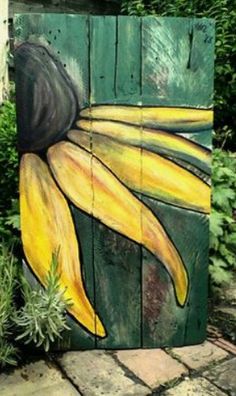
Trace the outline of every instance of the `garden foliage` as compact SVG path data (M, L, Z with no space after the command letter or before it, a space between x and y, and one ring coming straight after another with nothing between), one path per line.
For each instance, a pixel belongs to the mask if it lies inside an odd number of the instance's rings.
M65 313L66 309L69 305L69 301L64 299L64 291L59 288L59 283L60 277L58 274L58 263L56 255L53 255L50 270L46 278L46 285L45 290L39 286L37 289L32 288L23 276L21 279L24 301L24 305L20 308L15 316L14 321L18 328L19 334L15 340L24 340L25 345L32 342L38 347L43 346L46 352L48 351L51 343L55 342L58 337L61 338L61 332L66 329L69 330L69 327L67 326Z
M7 248L2 241L0 244L0 367L8 364L12 365L16 365L16 358L17 350L15 346L12 341L12 331L14 326L12 318L15 312L14 295L17 290L17 261L13 254L11 250Z
M10 244L19 240L19 220L18 197L18 158L17 147L16 124L16 114L14 101L5 101L0 108L0 172L1 176L0 181L0 238L10 242Z
M233 271L236 271L236 155L230 154L218 149L214 151L213 160L212 178L213 182L212 207L210 226L211 233L210 244L210 271L212 283L214 285L219 285L225 282L229 282L232 278Z
M64 299L64 291L59 288L59 282L60 278L57 271L58 262L56 256L53 256L49 272L45 281L46 288L42 288L39 284L36 289L31 287L23 274L21 265L13 253L12 249L7 246L2 240L0 246L0 349L0 366L12 365L16 365L17 361L20 356L18 348L22 347L20 341L22 341L26 344L33 343L38 347L43 347L45 351L48 351L50 345L56 341L56 339L61 337L61 333L66 329L69 330L66 320L65 312L70 303L69 301Z

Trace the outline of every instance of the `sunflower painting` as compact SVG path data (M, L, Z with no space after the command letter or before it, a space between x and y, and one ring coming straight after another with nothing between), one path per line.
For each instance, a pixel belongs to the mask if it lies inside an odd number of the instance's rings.
M20 156L20 201L22 242L26 262L37 280L44 285L53 254L58 254L60 286L71 301L68 319L72 329L57 348L120 348L186 344L200 342L205 336L208 232L208 219L210 211L210 189L211 133L213 114L211 106L213 63L213 21L167 18L95 17L68 15L31 15L18 15L15 21L16 43L15 49L18 144Z

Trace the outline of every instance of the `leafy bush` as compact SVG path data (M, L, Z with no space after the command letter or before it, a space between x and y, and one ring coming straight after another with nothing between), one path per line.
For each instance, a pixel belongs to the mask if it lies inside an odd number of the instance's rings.
M216 51L215 74L215 144L219 146L226 145L226 148L230 148L232 151L236 149L236 120L235 116L236 110L236 72L235 68L236 60L236 43L235 36L236 14L236 0L194 0L192 1L184 0L122 0L122 12L131 15L151 15L166 16L207 17L216 19Z
M11 340L12 336L12 332L13 324L12 318L15 311L14 296L14 292L16 291L17 283L17 262L10 249L8 249L2 242L0 245L0 366L3 366L9 364L13 365L16 364L16 353L17 351Z
M53 255L52 260L51 267L46 279L46 289L40 288L34 290L22 276L22 281L23 293L25 304L18 312L14 320L18 328L21 332L16 339L17 340L23 339L26 345L32 342L38 347L43 346L46 352L49 350L50 343L53 343L56 339L61 337L60 333L64 330L69 328L66 323L66 317L64 314L70 302L63 299L64 291L60 290L59 287L58 263L55 255Z
M213 181L212 210L210 221L210 268L209 266L212 284L217 286L225 282L229 282L232 278L233 271L236 271L236 186L236 155L219 150L214 150L213 158L212 181Z
M51 266L47 276L45 289L38 287L38 289L33 290L21 272L21 267L12 253L12 249L8 248L3 242L0 245L0 341L0 366L11 365L16 365L19 355L19 351L17 347L21 347L19 341L23 339L26 344L33 342L38 347L42 345L46 352L49 348L50 344L54 342L61 334L65 329L69 329L66 323L65 311L69 305L69 301L64 299L64 292L59 289L59 276L57 272L58 265L56 256L53 256ZM19 298L19 289L23 290L23 306L19 308L16 302Z
M16 125L16 114L14 101L6 101L0 108L0 172L1 176L0 181L0 188L1 192L0 197L0 238L4 238L5 242L7 239L11 244L13 238L15 242L19 239L19 219L18 196L18 159L17 148Z
M16 125L16 116L15 103L10 101L6 101L0 108L0 172L3 177L1 177L0 182L1 195L0 198L0 211L5 214L7 210L11 207L11 199L17 198L18 186L18 159L17 148Z

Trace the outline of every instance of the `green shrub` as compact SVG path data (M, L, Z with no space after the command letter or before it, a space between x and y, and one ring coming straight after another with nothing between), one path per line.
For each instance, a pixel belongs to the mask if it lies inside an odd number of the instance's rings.
M50 270L46 278L46 285L45 289L41 288L33 289L26 280L22 276L22 283L23 295L25 304L20 309L15 316L14 320L20 333L16 339L17 340L24 340L25 345L32 342L38 347L43 346L46 352L48 351L51 343L55 342L58 337L61 338L61 332L66 329L70 330L66 323L66 318L65 313L66 309L69 305L69 301L63 299L64 291L59 288L58 264L56 256L53 254Z
M212 209L210 220L210 266L211 284L216 286L224 283L228 283L232 278L233 271L236 271L236 184L236 155L219 150L214 150L213 157L212 180L213 184Z
M0 367L8 364L15 365L16 363L16 353L17 351L15 346L12 342L12 338L13 324L12 318L16 309L14 301L14 295L17 288L17 261L13 255L12 250L7 248L5 244L0 243Z
M20 356L19 349L21 339L26 344L33 342L38 347L42 346L47 352L49 347L61 334L65 329L69 329L66 323L66 318L65 314L66 310L69 305L69 301L64 299L64 292L59 289L59 276L57 272L58 265L56 256L53 256L51 266L46 279L46 286L43 290L39 285L37 289L32 289L28 282L23 276L20 264L12 253L12 249L2 242L0 244L0 352L0 368L9 365L16 365L17 361ZM21 308L17 305L20 290L23 290L23 299Z
M0 108L0 172L1 176L0 181L0 239L8 240L12 245L12 240L16 241L19 240L19 219L18 196L18 158L17 147L16 124L16 114L14 101L6 101Z
M236 14L236 0L195 0L191 1L185 0L123 0L122 5L122 12L131 15L150 15L184 17L184 16L205 17L214 18L216 22L216 51L215 74L215 144L218 146L226 145L226 148L230 148L232 151L236 149L236 87L236 72L235 68L236 60L236 43L235 36Z
M5 214L7 210L11 209L11 199L17 198L18 190L18 160L17 147L16 124L16 116L15 103L10 101L6 101L0 108L0 171L1 175L0 184L1 193L0 200L0 209L1 213Z

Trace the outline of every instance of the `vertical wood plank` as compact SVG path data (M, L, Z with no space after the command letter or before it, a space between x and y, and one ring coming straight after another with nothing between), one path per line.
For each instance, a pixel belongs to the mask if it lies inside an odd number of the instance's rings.
M201 342L204 337L204 333L206 326L207 284L206 284L208 277L207 273L208 261L208 219L203 215L171 206L166 204L145 198L145 202L159 219L164 226L168 234L177 247L186 266L189 274L190 289L188 301L184 308L179 307L174 296L173 285L168 274L163 268L162 264L146 253L143 258L143 300L144 346L159 346L184 345L188 337L186 344ZM197 297L198 292L202 294Z
M173 287L169 276L161 263L150 254L143 248L143 347L180 345L200 342L204 339L206 327L207 281L208 256L207 252L209 231L207 216L177 208L145 197L143 200L161 222L180 253L189 275L190 289L187 303L184 308L179 307L174 296ZM194 107L212 107L213 57L213 26L212 21L175 18L143 18L142 45L143 56L142 75L142 101L144 105ZM211 148L211 132L206 130L184 136ZM206 44L206 34L210 34L210 38ZM146 166L143 158L142 165ZM200 299L196 296L201 294Z
M94 224L94 251L95 283L96 309L102 319L107 332L107 337L103 339L97 338L97 348L113 349L120 348L136 348L141 346L140 340L141 324L141 314L140 303L141 295L140 291L141 285L141 277L140 264L141 250L140 246L132 242L126 238L112 231L103 225L96 222Z
M115 98L116 64L116 55L117 47L116 43L117 39L117 17L96 17L90 17L91 46L90 50L91 66L91 104L98 103L113 103Z
M214 24L213 20L199 19L175 18L165 18L143 17L143 100L148 104L166 106L207 107L212 106L213 82L212 75L214 64Z
M102 318L108 336L104 339L97 338L97 348L132 348L141 346L141 246L133 242L94 220L94 256L95 278L95 298L97 311ZM134 40L132 32L136 32L139 27L137 18L129 20L125 18L118 22L115 18L92 18L91 55L91 78L92 102L97 104L102 101L112 104L124 100L124 96L130 97L130 91L139 93L140 86L139 79L135 73L133 60L135 56L138 70L140 66L140 50L136 54L137 45L128 40L132 58L129 58L125 44L125 32L130 31ZM136 168L141 172L141 151ZM97 200L96 193L94 189L94 200ZM103 55L108 63L104 65ZM132 79L132 71L136 77ZM123 58L124 65L120 66ZM100 79L101 75L104 75L104 79ZM122 162L122 155L119 160ZM123 26L126 29L124 33Z
M14 25L15 29L15 44L18 45L26 40L32 43L40 44L46 47L64 66L73 81L77 93L80 108L86 107L89 103L89 67L88 56L89 52L88 27L88 17L86 16L59 14L28 14L16 16Z
M140 101L141 79L141 60L140 56L141 42L141 19L136 17L118 17L118 31L117 54L116 88L117 101L127 104L135 104Z
M89 102L89 30L88 17L84 16L57 14L29 14L25 15L20 15L15 17L15 25L16 45L20 45L22 42L27 41L39 45L43 45L63 64L74 83L77 93L80 107L86 106ZM93 233L92 218L71 205L71 209L77 234L78 242L80 247L83 277L85 286L92 305L95 305L94 296L93 253ZM71 330L64 333L63 339L56 342L53 349L57 350L76 349L91 349L95 347L95 336L90 334L71 318L68 319ZM92 175L91 177L91 190L92 188Z

